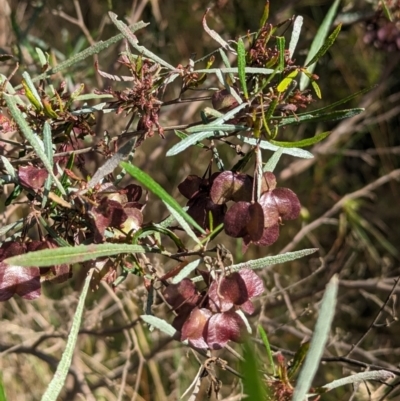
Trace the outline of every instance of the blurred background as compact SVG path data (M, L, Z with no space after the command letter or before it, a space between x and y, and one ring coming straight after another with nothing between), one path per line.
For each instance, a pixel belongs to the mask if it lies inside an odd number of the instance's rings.
M390 1L394 21L388 21L380 11L378 1L342 1L335 24L344 23L336 43L315 67L323 97L310 106L320 108L367 87L372 89L354 99L344 107L366 107L366 112L347 120L295 126L282 132L279 140L299 140L330 130L332 135L312 149L315 159L302 160L283 155L276 171L278 186L291 188L298 195L303 207L301 218L282 227L279 241L269 248L251 247L243 256L240 242L222 235L218 238L233 254L236 262L303 248L319 247L317 255L261 271L268 292L258 300L258 310L251 322L263 325L275 350L280 348L289 361L302 341L310 336L315 323L317 307L327 282L335 272L340 276L339 300L326 357L333 359L323 364L314 383L318 385L357 372L370 365L399 371L400 339L395 296L400 290L393 281L399 274L400 215L399 154L400 68L400 2ZM202 17L209 6L208 24L227 41L257 30L265 3L261 0L177 1L142 0L128 1L34 1L0 0L0 54L12 54L15 58L0 63L0 72L8 76L18 62L21 66L10 81L17 86L25 69L33 77L41 72L35 46L49 53L52 65L56 65L93 44L119 33L107 15L110 9L129 24L142 20L151 24L136 34L140 43L173 65L189 65L189 59L200 59L216 49L218 45L203 30ZM129 278L114 292L106 283L90 294L70 375L60 400L177 400L195 378L199 365L186 348L135 322L145 306L146 292L135 278ZM47 289L42 297L32 303L15 298L1 304L0 366L8 400L39 400L52 376L63 349L77 301L77 294L82 278L78 273L71 282ZM183 205L186 201L176 188L189 174L204 175L209 159L196 149L165 160L165 153L178 140L171 132L163 139L156 135L144 143L135 154L135 164L150 174ZM319 0L295 1L286 0L270 3L270 22L275 24L299 14L305 18L296 53L298 65L304 61L311 43L332 2ZM86 93L116 85L96 74L92 57L55 76L57 82L65 81L72 90L84 82ZM161 125L168 126L199 121L200 111L211 102L196 102L162 109ZM396 378L391 389L376 382L360 386L354 399L400 399ZM126 48L123 41L98 54L99 68L111 74L124 74L117 62L118 54ZM107 129L113 137L124 129L128 117L107 114L100 118L95 128L99 135ZM240 383L233 375L219 370L218 377L222 381L221 400L239 400ZM5 210L3 204L11 189L3 187L0 202L3 225L24 216L25 211L16 205ZM145 221L157 221L168 215L160 203L145 211ZM352 388L344 387L323 396L323 400L346 400L352 397ZM360 364L340 361L368 330L366 337L348 356ZM234 151L221 154L227 166L232 166L237 159ZM101 160L88 157L88 170L92 175ZM235 366L237 359L224 352L219 355ZM156 305L156 314L168 313ZM178 86L175 93L166 94L172 98L180 92Z

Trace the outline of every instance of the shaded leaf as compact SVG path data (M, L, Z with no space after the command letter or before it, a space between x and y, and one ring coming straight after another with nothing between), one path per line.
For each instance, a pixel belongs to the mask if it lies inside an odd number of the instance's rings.
M330 135L331 131L327 131L320 134L318 134L311 138L307 138L299 141L291 142L286 142L271 140L269 141L273 144L282 147L297 147L301 148L302 147L311 146L319 142L320 142Z
M285 126L295 124L299 124L304 121L313 122L334 121L352 117L358 115L366 110L363 108L355 108L351 109L335 111L322 114L304 114L293 117L282 118L277 126Z

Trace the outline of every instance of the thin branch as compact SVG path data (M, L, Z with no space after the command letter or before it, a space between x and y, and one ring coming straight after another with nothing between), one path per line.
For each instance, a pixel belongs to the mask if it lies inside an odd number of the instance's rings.
M369 326L365 333L362 335L356 343L352 345L349 351L346 355L346 357L350 356L354 350L355 349L359 346L369 333L376 324L379 319L381 316L386 306L387 305L394 294L397 286L400 280L400 275L395 281L392 289L387 297L385 301L382 305L376 316Z
M324 220L332 216L342 209L342 206L347 202L352 199L356 199L362 197L368 196L371 192L390 181L400 179L400 169L396 169L362 188L344 196L334 205L326 212L321 216L309 224L305 226L298 232L290 243L280 251L283 253L293 250L296 245L310 232L317 228L323 224Z

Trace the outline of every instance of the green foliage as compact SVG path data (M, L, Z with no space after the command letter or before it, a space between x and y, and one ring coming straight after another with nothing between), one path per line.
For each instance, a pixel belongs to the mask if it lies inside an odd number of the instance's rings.
M76 311L74 315L70 332L68 336L66 347L53 377L41 399L41 401L55 401L57 400L66 380L72 360L80 326L84 309L85 300L88 292L92 276L92 272L89 272L88 276L87 276L79 298Z
M303 401L309 391L317 395L360 380L390 379L388 372L352 375L310 391L331 331L337 297L338 279L335 275L326 287L311 342L298 346L290 367L281 353L272 353L276 341L290 342L275 332L289 325L280 305L290 305L293 287L303 280L313 286L314 265L298 261L324 248L321 255L332 254L324 250L331 236L313 235L310 231L330 223L335 228L334 213L342 211L335 247L347 247L354 241L379 264L382 249L389 257L398 258L398 251L382 233L381 227L362 216L357 201L342 202L325 212L320 204L346 193L342 183L343 172L338 172L336 180L324 179L332 166L302 148L321 143L335 132L330 123L362 115L365 109L353 104L342 110L334 109L369 91L368 87L333 103L326 85L312 72L317 62L333 47L343 25L339 24L329 35L340 1L333 2L314 39L305 62L298 62L304 49L301 15L274 25L268 21L270 4L266 3L256 32L236 31L237 46L208 26L212 13L204 12L203 27L217 48L197 61L192 56L187 64L166 61L163 46L150 50L147 40L165 36L164 27L156 33L142 21L128 27L113 11L109 15L114 27L122 33L81 50L84 44L95 42L87 28L68 50L71 55L54 62L55 49L26 42L29 54L38 64L20 68L1 78L1 138L9 148L1 149L1 185L8 185L4 211L17 209L17 222L1 226L2 244L0 250L0 300L16 295L30 300L39 296L40 290L70 278L71 265L79 272L89 260L94 269L86 276L65 348L56 371L41 400L58 400L70 369L82 319L86 296L90 305L101 305L101 290L88 296L89 284L96 288L102 279L113 304L100 313L108 318L109 310L118 310L121 316L110 318L112 327L100 332L99 337L117 333L117 342L108 342L102 351L107 358L99 370L110 383L121 354L120 344L128 343L118 398L125 398L124 387L134 367L132 355L141 351L137 382L129 397L145 391L141 373L146 370L149 388L162 398L169 378L159 377L149 347L154 335L141 332L141 321L194 350L201 366L192 386L197 390L201 381L210 379L210 391L218 395L222 383L211 365L222 367L223 385L228 374L235 374L231 360L204 358L208 352L239 342L252 331L252 322L245 314L260 310L252 303L263 291L272 269L283 263L281 280L299 281L284 288L275 275L276 286L261 300L279 308L279 321L267 316L268 336L260 325L258 330L265 348L259 355L248 340L242 347L244 360L239 365L243 380L243 391L251 399ZM290 182L285 189L280 182L286 170L315 164L312 177L301 177L303 209L294 190L300 183ZM89 338L81 343L85 366L91 366L96 344ZM95 55L96 84L88 82L89 70L81 69L82 61ZM85 390L93 388L93 398L99 399L95 380L84 373L77 378ZM123 39L128 41L118 60L112 59L110 47ZM273 246L282 231L286 237L290 251L281 253ZM316 224L290 222L300 216L320 214ZM341 273L344 283L352 273L348 264ZM290 308L290 318L312 320L306 313L300 317ZM295 294L301 300L310 296L302 289ZM178 191L187 199L186 208L176 196ZM324 81L331 71L321 69L319 74ZM243 13L236 13L239 19L252 10L248 5ZM72 290L65 283L59 297ZM163 20L153 4L155 20ZM6 397L0 380L0 401ZM300 241L298 231L302 236L301 249L292 250ZM185 372L188 357L178 369ZM36 318L41 330L45 317ZM261 364L267 362L267 373L261 371ZM170 142L173 132L180 142ZM263 281L254 271L263 270ZM383 11L388 15L389 7L383 2ZM171 214L160 222L162 212ZM147 393L142 399L156 399ZM311 81L313 92L305 89Z

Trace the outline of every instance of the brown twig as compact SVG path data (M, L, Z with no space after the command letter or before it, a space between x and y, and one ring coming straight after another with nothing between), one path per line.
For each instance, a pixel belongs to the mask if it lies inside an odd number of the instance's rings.
M350 349L346 355L346 357L349 357L355 349L359 346L369 333L376 324L379 319L381 316L386 306L394 294L397 286L400 280L400 275L395 281L392 289L388 295L384 303L383 303L376 316L369 326L366 331L359 339L356 343L352 345Z
M305 226L299 231L288 245L281 250L281 254L292 250L304 237L306 235L323 224L324 220L332 216L341 210L342 206L351 199L355 199L367 196L373 191L392 180L399 179L400 177L400 169L396 169L362 188L344 196L334 205L326 212L321 216L309 224Z

